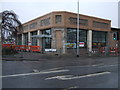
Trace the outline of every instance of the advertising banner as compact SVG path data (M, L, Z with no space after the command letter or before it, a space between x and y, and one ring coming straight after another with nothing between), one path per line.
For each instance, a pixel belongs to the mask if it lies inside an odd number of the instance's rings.
M79 47L84 47L85 45L85 43L84 42L80 42L79 45Z
M66 44L66 48L76 48L76 43L66 43L65 46Z

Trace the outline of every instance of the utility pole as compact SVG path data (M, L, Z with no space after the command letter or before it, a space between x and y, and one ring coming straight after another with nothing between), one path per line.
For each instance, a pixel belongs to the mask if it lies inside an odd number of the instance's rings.
M78 9L77 14L77 57L79 57L79 0L78 0L77 11Z
M0 76L2 76L2 40L1 36L2 24L1 26L2 20L2 13L0 11ZM0 79L0 89L2 90L2 79Z

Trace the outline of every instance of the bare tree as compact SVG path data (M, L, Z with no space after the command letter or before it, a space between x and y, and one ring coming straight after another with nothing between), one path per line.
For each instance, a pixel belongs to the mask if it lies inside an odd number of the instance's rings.
M11 11L5 10L7 11L3 11L2 14L2 20L1 25L2 29L1 27L1 32L2 42L5 41L6 37L8 39L7 37L9 37L9 39L13 40L14 37L16 43L17 41L17 33L20 32L18 33L22 32L23 28L22 30L22 25L20 21L18 20L18 16L12 11Z

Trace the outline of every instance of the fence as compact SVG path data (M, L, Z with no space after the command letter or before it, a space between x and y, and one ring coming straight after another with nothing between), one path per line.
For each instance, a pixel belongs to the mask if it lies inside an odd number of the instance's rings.
M26 45L22 45L8 44L2 44L2 47L8 48L12 48L16 50L17 51L24 51L37 52L41 52L41 46L34 46ZM102 55L106 55L107 51L109 55L119 55L120 53L119 48L113 47L105 48L107 47L101 47L99 50L99 51Z
M2 44L3 49L4 47L7 48L12 48L16 50L17 51L26 51L37 52L41 52L41 46L35 46L25 45L21 45L9 44Z
M109 55L119 55L120 53L119 48L113 47L109 47L108 49L105 47L101 47L100 50L99 50L102 55L106 55L107 51Z

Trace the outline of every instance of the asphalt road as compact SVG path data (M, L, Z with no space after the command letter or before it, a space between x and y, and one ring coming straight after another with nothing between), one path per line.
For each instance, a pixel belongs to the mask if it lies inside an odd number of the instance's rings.
M3 84L3 88L64 88L68 89L77 88L117 88L118 86L118 65L116 64L106 64L106 65L101 63L97 64L85 65L80 65L79 63L75 63L74 61L74 64L69 62L59 63L62 61L52 61L52 63L50 63L50 61L10 61L3 61L3 76L1 77L3 81L2 86Z

